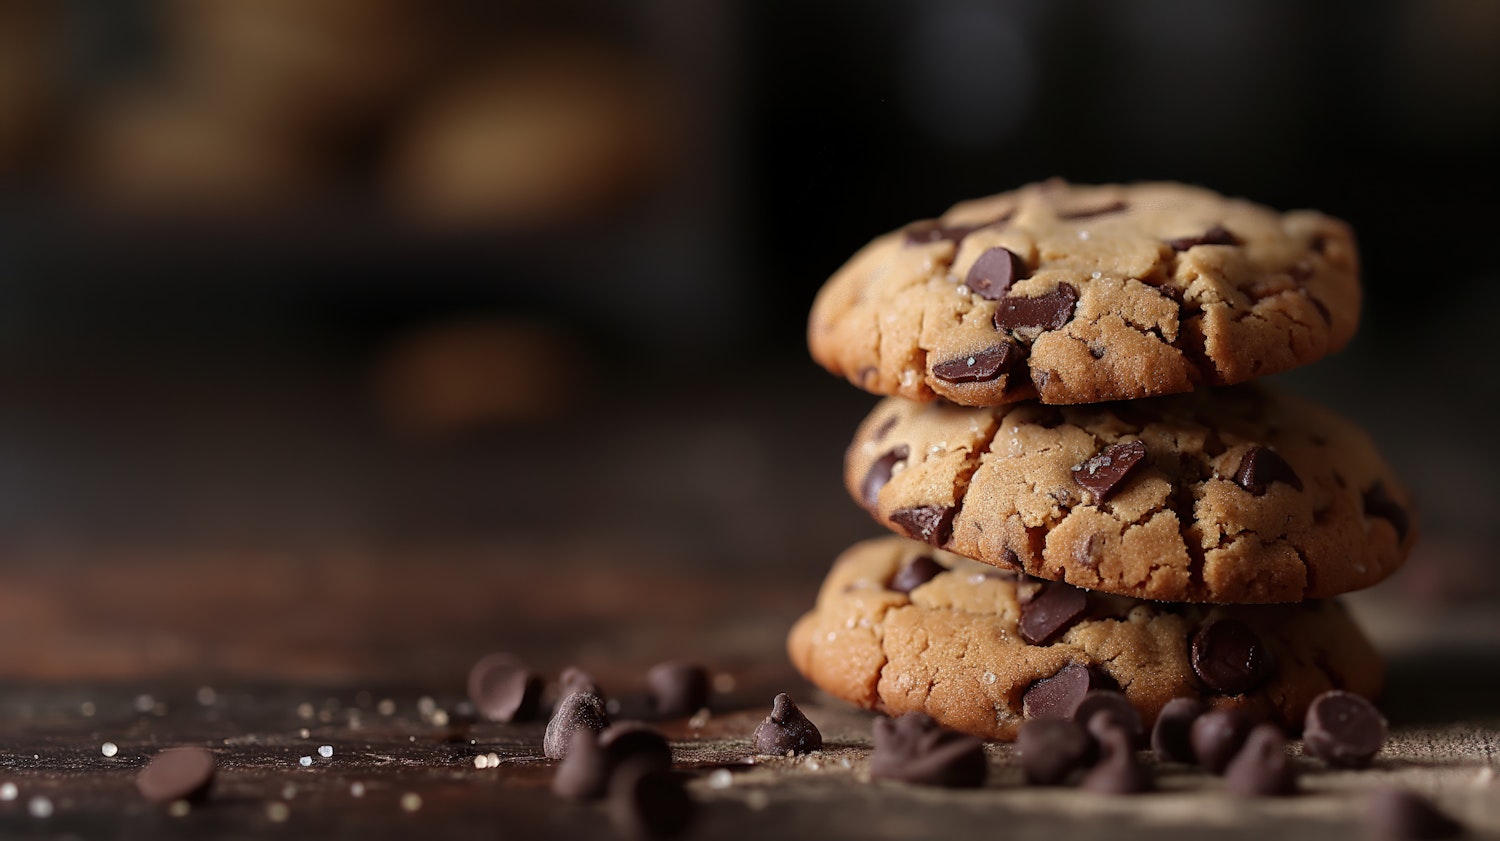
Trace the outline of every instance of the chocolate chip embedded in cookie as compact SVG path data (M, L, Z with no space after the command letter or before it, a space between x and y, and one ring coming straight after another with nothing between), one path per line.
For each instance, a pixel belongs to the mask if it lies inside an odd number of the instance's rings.
M1307 364L1343 347L1355 333L1361 296L1355 242L1347 224L1314 211L1282 212L1204 189L1173 183L1085 186L1055 180L956 205L938 219L919 222L873 240L828 280L814 302L807 332L812 355L823 367L874 393L925 401L940 397L962 405L999 405L1035 397L1058 404L1130 399L1188 391L1200 385L1241 382Z
M1173 699L1192 699L1207 708L1275 722L1287 731L1297 731L1314 697L1336 687L1368 697L1379 692L1384 668L1379 657L1337 601L1322 600L1282 605L1200 605L1153 602L1049 584L1039 592L1062 588L1076 591L1085 606L1062 630L1035 643L1023 636L1024 594L1033 583L905 538L886 537L859 543L840 556L824 582L814 610L798 620L787 641L791 659L804 676L837 698L893 716L921 711L948 728L985 738L1014 739L1024 721L1071 720L1082 726L1123 726L1134 743ZM1194 663L1194 641L1207 629L1238 626L1253 635L1268 667L1250 688L1205 682ZM891 586L920 557L942 569L908 592ZM1178 726L1173 750L1186 752L1186 726Z
M857 501L893 531L976 560L1093 590L1166 601L1264 603L1329 597L1375 584L1400 566L1417 535L1409 496L1362 431L1324 409L1258 386L1242 385L1137 401L1058 407L1027 403L995 407L961 407L942 402L924 404L893 398L880 402L859 429L846 455L846 486ZM1045 598L1020 627L1032 642L1073 618Z

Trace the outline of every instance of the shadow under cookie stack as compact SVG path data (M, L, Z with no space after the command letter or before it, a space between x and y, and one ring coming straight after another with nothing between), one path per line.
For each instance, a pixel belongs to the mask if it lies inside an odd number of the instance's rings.
M1136 748L1151 740L1161 757L1224 766L1195 748L1201 718L1218 720L1236 751L1257 721L1292 735L1335 713L1384 725L1368 702L1382 689L1384 663L1335 596L1375 584L1400 566L1416 537L1410 498L1362 430L1325 409L1248 381L1318 360L1344 346L1355 332L1361 297L1355 244L1348 225L1315 211L1282 212L1187 185L1164 183L1088 186L1051 181L968 203L873 240L827 282L812 307L808 343L821 366L884 398L860 426L846 454L845 483L854 500L896 535L861 542L836 560L811 611L796 624L787 643L794 665L818 687L845 701L892 716L923 712L934 726L993 740L1063 739L1027 722L1071 721L1089 731L1108 754L1108 710ZM1304 750L1317 755L1320 744L1309 730Z

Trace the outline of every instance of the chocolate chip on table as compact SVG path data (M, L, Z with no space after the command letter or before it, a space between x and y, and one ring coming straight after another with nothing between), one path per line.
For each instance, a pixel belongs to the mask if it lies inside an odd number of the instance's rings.
M878 717L873 724L874 749L871 762L871 776L915 784L963 788L979 787L983 784L989 768L982 743L979 739L944 729L928 716L917 711L895 718Z
M1007 370L1014 347L1008 343L1002 343L934 365L932 369L933 375L943 381L956 384L975 382L986 382L996 379Z
M607 697L591 674L576 666L570 666L563 669L559 677L560 694L564 697L575 692L585 692L599 696L602 700Z
M861 497L867 508L872 510L876 507L880 490L888 483L897 464L904 462L909 456L909 448L903 444L889 450L876 459L867 473L861 487Z
M1409 516L1405 509L1391 497L1382 482L1377 481L1371 488L1364 492L1362 499L1365 515L1387 520L1395 529L1399 540L1404 540L1409 528Z
M598 741L598 734L593 730L582 728L572 732L568 749L553 777L551 788L556 796L577 800L598 799L606 793L610 770L605 753Z
M888 586L893 591L907 593L926 583L938 575L948 571L946 567L927 556L917 556L906 562L896 573L892 578Z
M468 697L480 719L500 722L523 721L537 716L544 682L541 677L527 669L523 663L512 655L504 653L491 653L481 658L470 668L467 684Z
M1040 328L1048 330L1059 330L1070 321L1079 297L1076 288L1066 283L1059 283L1054 290L1038 296L1028 297L1009 295L1002 299L994 317L994 327L1003 330L1017 330L1027 328Z
M1020 606L1019 630L1022 639L1033 645L1046 645L1057 639L1076 623L1088 610L1087 592L1066 582L1047 582L1031 599Z
M1193 722L1206 711L1206 706L1198 699L1181 697L1170 700L1159 712L1151 733L1151 747L1158 760L1191 764L1196 761L1190 739L1190 732Z
M1340 690L1332 690L1315 697L1306 713L1303 733L1304 749L1306 753L1335 767L1356 768L1367 766L1387 740L1387 723L1373 704L1360 695Z
M619 722L607 727L597 735L598 744L603 751L611 769L620 767L627 761L641 760L663 771L672 767L672 755L670 746L663 734L642 722Z
M609 720L602 700L599 696L584 692L577 692L566 696L558 704L546 728L543 741L544 754L550 759L563 759L570 749L573 735L578 730L585 729L596 732L601 731L609 725Z
M215 755L203 747L172 747L158 752L136 775L136 785L141 795L153 803L166 803L178 800L190 800L202 797L206 794L214 778L216 767Z
M1027 719L1058 719L1073 720L1075 712L1085 696L1093 690L1114 688L1114 682L1098 670L1076 663L1069 663L1052 676L1037 681L1027 688L1023 696L1023 713Z
M699 664L682 661L667 661L654 666L647 672L646 681L659 715L670 717L683 717L690 716L707 706L709 695L709 677L706 669Z
M1119 490L1131 475L1145 460L1147 448L1142 440L1112 444L1071 469L1071 474L1075 482L1092 493L1096 502L1103 502Z
M926 542L935 546L943 546L951 536L952 521L957 511L956 507L940 506L921 506L901 509L893 512L890 516L891 521L902 528L908 537Z
M1226 767L1224 772L1226 787L1229 791L1246 797L1288 795L1296 791L1296 769L1286 751L1286 740L1280 729L1273 724L1263 722L1252 729L1238 752Z
M821 732L800 710L785 692L774 697L772 713L762 721L753 733L753 741L756 752L760 754L783 755L789 752L800 754L819 750L822 746Z
M1134 741L1126 728L1111 720L1097 717L1098 726L1090 729L1098 744L1101 758L1081 779L1079 788L1098 794L1118 795L1137 793L1151 790L1154 786L1153 775L1136 759Z
M1272 658L1260 638L1245 624L1233 619L1218 619L1204 626L1192 637L1190 655L1194 671L1207 686L1217 692L1227 694L1242 694L1253 690L1269 678L1273 670Z
M1018 732L1016 746L1020 756L1020 765L1028 783L1043 785L1057 785L1063 783L1075 770L1094 764L1098 749L1095 740L1082 726L1070 720L1055 718L1041 718L1025 721Z
M1207 712L1197 718L1190 727L1189 735L1194 756L1200 766L1213 773L1222 773L1243 745L1254 723L1248 714L1238 709L1220 709Z
M1024 260L1017 254L1003 247L993 247L981 253L967 274L965 285L981 298L988 300L1000 300L1005 296L1013 283L1027 277L1027 267Z
M1272 482L1282 481L1299 491L1303 489L1302 482L1290 465L1276 452L1268 448L1256 446L1251 448L1244 456L1234 475L1234 481L1243 489L1256 496L1264 495Z
M1122 728L1130 738L1133 746L1142 746L1147 735L1139 712L1123 693L1114 690L1102 689L1088 692L1074 710L1073 719L1098 739L1101 727L1109 726Z
M1240 240L1229 231L1219 225L1214 225L1201 235L1168 240L1167 244L1175 251L1182 252L1199 245L1240 245Z
M660 770L637 759L626 763L612 774L609 785L609 815L616 830L627 837L640 839L674 837L682 834L691 824L695 810L679 776L671 771Z
M1363 812L1364 822L1374 837L1396 841L1455 838L1465 834L1464 826L1439 809L1425 797L1413 791L1391 787L1380 787L1368 793Z

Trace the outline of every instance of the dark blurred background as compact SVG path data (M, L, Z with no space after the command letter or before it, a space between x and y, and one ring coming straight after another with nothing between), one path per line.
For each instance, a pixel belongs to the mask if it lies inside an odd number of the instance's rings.
M1500 270L1493 256L1500 135L1500 4L1489 0L1292 0L703 2L699 0L0 0L0 615L0 673L62 675L220 667L251 629L275 652L326 650L307 670L396 668L376 657L349 666L348 640L386 657L415 632L390 618L400 602L448 604L449 630L500 635L491 606L543 592L547 570L579 576L554 596L581 642L588 623L628 598L709 573L744 583L787 578L793 600L766 606L778 622L796 615L834 553L874 528L840 488L841 449L873 399L815 370L802 345L805 314L819 284L867 239L956 202L1055 175L1078 181L1182 179L1280 207L1315 207L1352 221L1361 241L1367 296L1361 331L1349 351L1278 379L1364 422L1421 497L1426 535L1412 567L1391 583L1413 604L1494 599L1499 461L1488 424L1498 390L1488 315L1500 309Z

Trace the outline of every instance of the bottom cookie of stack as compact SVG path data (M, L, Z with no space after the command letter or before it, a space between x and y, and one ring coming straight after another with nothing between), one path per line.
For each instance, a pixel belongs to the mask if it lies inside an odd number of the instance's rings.
M891 715L922 711L946 727L989 739L1012 740L1027 717L1068 716L1087 690L1118 688L1137 709L1148 728L1166 703L1176 697L1198 698L1211 708L1238 708L1296 733L1313 698L1328 689L1341 689L1372 698L1382 689L1384 662L1341 605L1333 599L1274 605L1220 605L1155 602L1082 590L1067 584L1026 578L895 536L859 542L839 557L822 586L815 609L795 623L787 643L791 659L802 674L824 691L851 703Z

